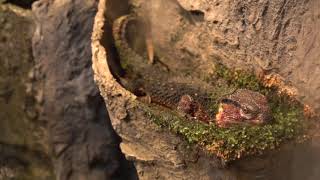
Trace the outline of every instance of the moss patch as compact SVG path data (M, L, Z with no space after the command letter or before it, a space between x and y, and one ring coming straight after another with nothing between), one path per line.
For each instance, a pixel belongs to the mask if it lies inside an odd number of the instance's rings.
M217 65L214 74L207 78L208 82L217 80L222 78L226 83L223 87L217 88L217 91L212 93L212 111L217 111L217 98L221 97L222 92L226 93L226 90L230 90L237 88L245 88L261 92L268 98L274 119L273 123L262 126L237 126L229 128L218 128L214 123L210 124L204 124L199 122L188 120L180 116L175 112L144 105L144 109L148 117L155 123L161 127L169 129L185 138L189 143L199 145L208 152L216 155L226 162L250 155L261 154L266 151L274 149L287 140L293 140L304 136L304 130L306 125L303 122L303 105L285 95L280 95L276 93L276 89L265 88L254 75L241 71L230 70L221 65Z

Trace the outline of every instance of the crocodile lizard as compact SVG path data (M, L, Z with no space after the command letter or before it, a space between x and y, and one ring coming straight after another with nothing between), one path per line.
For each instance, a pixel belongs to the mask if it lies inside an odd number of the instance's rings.
M224 97L219 101L219 110L217 114L210 109L212 104L209 93L186 84L180 83L168 82L169 78L163 79L157 78L160 73L153 69L146 57L140 55L132 48L128 42L128 33L127 35L128 24L138 21L136 17L131 15L125 15L114 21L113 28L113 35L115 40L115 44L119 52L121 61L125 61L133 66L131 70L137 74L133 76L138 77L130 80L134 82L134 88L127 88L139 95L146 95L150 97L151 101L178 111L181 112L187 116L205 123L214 123L220 127L229 127L233 125L240 125L244 124L253 125L258 125L268 123L272 119L270 109L266 97L260 93L244 89L238 89L231 94ZM144 72L148 72L146 77L144 76Z
M248 124L255 125L264 124L270 122L272 119L270 107L268 105L267 98L260 93L253 91L245 89L238 89L233 93L221 99L220 103L219 110L216 116L216 122L218 126L223 127L227 127L233 124Z

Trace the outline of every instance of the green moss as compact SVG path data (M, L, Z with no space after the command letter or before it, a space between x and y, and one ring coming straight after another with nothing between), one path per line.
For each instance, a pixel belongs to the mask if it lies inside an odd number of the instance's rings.
M216 64L214 74L210 77L218 78L222 78L226 80L228 85L231 86L238 88L244 88L249 89L255 91L259 91L263 93L270 91L271 90L267 88L263 86L263 85L254 74L239 70L232 70L221 64ZM212 78L210 78L206 80L212 80Z
M227 86L218 88L212 95L212 111L216 112L218 107L216 101L221 95L226 89L245 88L261 92L266 95L269 101L274 119L274 121L270 124L262 126L237 126L229 128L218 128L214 123L210 124L204 124L199 122L188 120L180 116L174 111L160 109L144 105L144 109L149 118L160 127L167 128L173 132L185 138L189 143L198 145L208 152L216 155L221 158L226 162L250 155L260 154L268 150L274 149L287 140L292 140L303 136L305 125L303 122L303 105L296 101L292 100L287 95L278 95L275 89L268 89L261 84L256 77L248 73L240 71L233 71L228 69L223 66L217 66L216 73L212 78L224 78L227 82Z

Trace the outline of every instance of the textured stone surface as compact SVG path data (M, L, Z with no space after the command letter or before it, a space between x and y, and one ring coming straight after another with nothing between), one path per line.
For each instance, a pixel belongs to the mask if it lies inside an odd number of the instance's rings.
M1 129L0 144L0 180L17 177L25 179L50 179L54 168L58 179L137 179L136 174L141 179L188 179L192 178L213 179L255 179L260 177L268 179L319 179L319 140L315 137L312 143L301 146L287 146L279 153L235 163L227 168L220 167L218 161L214 158L209 159L199 151L193 152L185 151L184 143L179 137L157 128L139 112L131 110L127 100L119 95L129 97L126 91L121 91L105 68L105 59L103 47L93 50L100 59L97 70L99 75L107 75L96 79L101 89L107 90L101 92L106 98L114 127L122 138L121 149L129 160L134 160L135 168L120 155L119 138L112 130L104 103L92 79L90 39L97 1L93 0L62 0L48 1L42 0L34 4L33 10L36 26L33 44L33 51L36 62L35 67L31 55L30 38L33 32L30 12L17 8L0 8L0 60L2 64L0 68L0 125ZM173 0L156 0L151 8L156 8L149 14L152 19L153 27L158 29L155 33L160 51L164 51L171 36L176 36L181 24L186 28L178 33L177 46L171 47L169 51L183 49L194 57L207 58L218 57L227 64L239 67L259 68L282 75L289 84L291 83L298 88L301 99L315 107L319 112L319 32L314 30L319 28L319 4L316 0L304 1L213 1L199 0L195 1L179 0L182 6ZM127 1L107 0L108 9L107 13L109 23L128 9ZM204 18L196 21L195 26L186 27L178 16L188 10L199 10L204 12ZM111 40L104 45L107 49L109 58L116 58ZM110 26L106 25L103 39L110 39ZM108 59L109 65L114 65L116 61ZM49 156L52 151L53 165ZM133 0L138 5L142 3L138 0ZM194 16L198 11L193 11Z
M11 5L4 5L0 4L0 81L0 172L0 179L52 179L53 175L53 170L48 149L48 145L46 142L46 132L44 128L44 124L37 119L38 115L38 102L41 98L38 93L33 93L34 82L29 72L35 64L32 57L31 40L34 30L34 26L31 11L22 9Z
M300 26L307 26L301 16L311 14L313 18L317 12L312 8L316 1L231 1L211 1L201 0L193 1L183 0L179 1L186 10L182 10L177 1L155 0L150 5L143 6L146 1L132 0L134 10L143 15L149 16L157 53L160 57L168 55L177 62L179 55L183 52L194 59L176 68L186 67L190 68L201 61L203 66L210 66L210 59L217 59L230 66L252 70L258 69L267 73L276 73L282 75L286 83L295 85L299 90L300 98L306 95L311 99L316 97L309 93L309 89L318 86L317 79L312 79L312 86L303 90L293 77L298 77L297 73L291 63L297 62L311 64L315 63L315 60L305 61L297 60L296 55L301 44L296 40L300 34ZM140 179L192 179L196 178L205 179L273 179L318 179L319 149L317 145L318 137L313 138L315 142L299 145L291 144L283 145L280 151L261 156L244 159L233 163L224 168L216 158L207 156L196 149L191 150L185 147L182 139L171 133L156 127L145 114L141 112L141 106L137 105L135 96L123 88L112 75L117 59L112 43L112 36L110 32L110 24L117 16L108 16L110 15L121 14L117 8L110 8L109 4L117 1L107 0L101 0L95 22L94 33L92 37L93 67L95 74L95 79L107 104L113 126L123 140L120 146L127 158L133 160ZM197 20L193 25L183 22L187 10L193 10L191 20ZM317 108L317 101L304 100ZM196 18L200 12L204 12L204 18ZM311 57L318 57L318 51L313 53ZM143 9L139 12L140 7L152 9ZM316 17L311 20L317 23ZM306 75L302 71L301 76Z
M82 0L78 1L68 0L47 1L43 0L34 3L32 9L35 15L36 23L36 27L35 34L33 38L33 51L36 62L40 68L40 72L39 76L43 78L43 85L44 95L43 110L40 115L40 119L46 122L48 126L49 136L49 141L53 153L54 165L57 179L64 180L94 179L96 180L125 178L128 171L127 166L122 159L119 148L119 139L111 128L107 112L103 100L100 96L97 88L93 81L91 65L91 57L90 38L92 30L93 18L96 12L96 0Z
M320 6L319 1L315 0L293 1L286 0L276 1L267 1L251 0L239 1L229 0L225 1L217 0L172 0L168 1L160 0L149 1L139 0L133 0L138 12L151 20L151 27L156 47L159 51L155 53L162 56L169 54L170 57L175 56L184 58L181 52L188 52L194 60L204 61L209 62L214 59L218 59L229 66L256 71L262 71L266 74L278 74L282 76L287 84L297 87L299 99L308 104L314 107L316 111L320 111L319 95L320 81L318 77L320 72L318 59L320 58L319 49L319 32L314 29L319 29L320 25L319 10ZM187 18L185 11L190 11L192 17L193 25L187 24L182 20L182 13ZM202 21L197 18L202 13L203 17Z
M319 65L320 51L319 53L320 32L315 30L320 28L320 18L319 14L320 4L318 0L291 1L287 0L275 1L260 1L256 0L252 1L236 1L230 0L226 1L214 0L210 1L206 0L178 0L185 9L190 10L198 10L204 13L204 21L199 23L197 27L192 28L184 37L181 43L183 48L187 48L195 54L199 54L208 59L217 56L228 65L243 68L256 69L260 68L266 71L279 74L283 77L287 83L295 86L299 92L299 98L305 102L313 106L317 112L320 112L320 79L318 78L320 74Z

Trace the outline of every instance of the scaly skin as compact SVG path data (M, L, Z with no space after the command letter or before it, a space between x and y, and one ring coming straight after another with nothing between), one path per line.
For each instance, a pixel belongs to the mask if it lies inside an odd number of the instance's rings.
M113 32L115 43L120 55L121 60L128 64L132 65L131 70L136 74L132 81L134 82L134 87L130 87L129 89L139 95L144 94L150 96L152 102L177 110L189 117L206 123L215 122L218 127L229 127L235 125L258 125L268 123L272 119L270 109L266 97L259 93L250 90L240 89L229 95L221 100L219 111L215 116L210 110L212 102L211 101L208 94L199 89L196 89L185 84L170 83L165 80L155 79L160 73L150 66L146 57L143 57L138 54L132 49L127 41L126 33L128 22L137 21L135 16L127 15L119 18L114 22L113 28ZM147 77L143 76L147 73Z
M213 122L215 115L209 111L211 107L212 100L208 98L210 96L204 92L199 89L196 89L190 86L189 85L169 82L159 82L154 83L145 83L143 88L151 98L151 101L156 103L170 108L176 110L186 116L192 119L204 122L206 123Z
M121 60L122 61L126 62L131 60L130 64L140 64L146 62L146 59L135 52L130 46L127 40L126 35L127 26L130 21L137 21L136 17L132 15L124 15L115 20L113 24L113 35L115 42L115 44L118 50Z
M266 97L260 93L249 90L243 89L239 89L227 97L226 97L221 100L218 114L216 116L216 124L221 127L227 127L234 124L241 124L258 125L267 123L272 120L270 106L269 108L268 103Z

